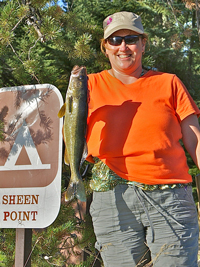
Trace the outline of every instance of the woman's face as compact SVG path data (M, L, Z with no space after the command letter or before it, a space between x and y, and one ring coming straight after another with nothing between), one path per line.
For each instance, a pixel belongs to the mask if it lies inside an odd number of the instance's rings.
M127 45L123 39L122 43L120 45L116 46L110 44L109 45L108 40L105 45L106 50L106 54L107 54L113 69L118 72L122 72L127 74L131 74L132 73L140 67L142 66L142 54L145 50L145 47L146 39L139 38L139 39L135 44ZM123 37L127 35L137 35L139 34L133 31L124 29L125 30L119 30L112 34L111 37L115 36L119 36Z

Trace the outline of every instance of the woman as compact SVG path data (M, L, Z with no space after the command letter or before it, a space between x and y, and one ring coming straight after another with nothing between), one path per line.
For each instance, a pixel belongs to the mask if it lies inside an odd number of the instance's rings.
M87 138L88 148L88 161L95 162L93 169L93 175L90 185L94 191L92 203L90 209L97 241L96 246L100 252L105 266L114 267L150 266L150 262L153 262L153 266L178 266L197 267L198 233L197 211L192 196L191 177L188 173L188 168L184 151L179 142L181 138L184 144L197 166L200 167L200 130L197 117L200 112L185 87L176 75L152 71L147 71L142 68L142 55L145 51L147 36L144 32L140 17L132 12L118 12L104 19L104 38L102 42L102 47L111 64L111 69L95 74L90 74L88 84L90 95Z

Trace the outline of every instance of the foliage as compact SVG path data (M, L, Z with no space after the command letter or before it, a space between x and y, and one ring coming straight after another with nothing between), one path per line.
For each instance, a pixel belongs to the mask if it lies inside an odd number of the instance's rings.
M14 255L13 251L15 250L14 243L15 245L15 230L13 229L1 229L0 232L0 239L1 237L0 248L1 254L3 266L8 267L13 266L14 259Z
M199 61L198 20L196 17L195 1L182 1L178 0L174 1L130 0L123 1L117 0L90 0L63 1L64 9L62 9L55 3L58 1L34 1L3 1L0 7L1 13L0 26L1 62L2 86L17 85L32 83L52 83L62 91L63 95L66 91L67 85L72 67L76 64L83 64L87 66L88 73L102 70L109 67L108 61L101 53L99 47L99 42L103 35L102 26L102 22L105 17L111 13L123 10L132 11L141 15L145 30L149 35L149 45L143 60L144 65L157 68L160 70L175 73L183 80L193 97L198 99L199 95L198 85L200 68Z

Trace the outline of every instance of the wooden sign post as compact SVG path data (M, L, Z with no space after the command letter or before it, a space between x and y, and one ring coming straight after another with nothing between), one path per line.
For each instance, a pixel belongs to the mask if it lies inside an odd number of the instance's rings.
M51 224L57 216L60 208L61 194L61 177L62 155L62 135L61 137L62 121L57 116L58 111L63 104L63 99L58 89L54 85L45 84L43 85L31 85L15 87L0 88L0 120L3 124L3 131L4 141L0 143L0 224L0 228L16 228L16 267L29 267L28 262L25 262L24 257L27 261L30 251L23 249L30 246L31 228L44 228Z
M31 267L31 261L32 243L32 229L17 228L16 231L16 237L15 258L15 266Z

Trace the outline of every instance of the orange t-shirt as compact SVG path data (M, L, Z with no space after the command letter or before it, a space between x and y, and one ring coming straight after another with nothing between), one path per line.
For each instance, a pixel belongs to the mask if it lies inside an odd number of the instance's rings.
M182 137L180 121L192 114L200 114L199 110L183 84L176 75L158 72L149 71L135 82L127 85L122 83L117 79L113 77L106 70L96 74L89 74L88 86L90 94L87 135L88 155L87 160L92 162L92 157L97 157L112 169L116 174L125 179L148 184L159 184L182 183L192 182L192 178L188 173L188 169L186 157L184 151L179 142Z

